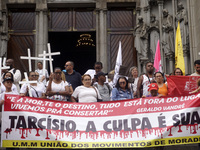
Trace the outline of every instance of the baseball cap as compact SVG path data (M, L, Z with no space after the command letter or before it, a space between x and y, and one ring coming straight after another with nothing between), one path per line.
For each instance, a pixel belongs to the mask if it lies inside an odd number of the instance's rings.
M12 80L10 81L14 82L13 78L7 77L9 78L5 78L3 81L4 84L5 81Z
M151 83L149 86L148 92L149 91L154 90L158 90L158 86L157 83Z

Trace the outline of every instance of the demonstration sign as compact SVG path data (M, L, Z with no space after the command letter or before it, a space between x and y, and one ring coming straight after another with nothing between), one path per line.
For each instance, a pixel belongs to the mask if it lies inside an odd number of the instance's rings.
M2 123L1 142L3 147L37 148L125 148L148 147L198 143L200 142L200 133L199 129L200 119L200 94L184 96L159 98L153 97L111 102L87 103L75 103L56 101L51 100L27 97L22 97L15 95L5 95L4 109L2 112Z

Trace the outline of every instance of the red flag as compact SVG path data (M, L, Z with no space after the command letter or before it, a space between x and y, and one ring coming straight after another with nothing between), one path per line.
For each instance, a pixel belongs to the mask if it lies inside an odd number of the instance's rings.
M191 92L197 89L198 88L197 83L197 81L200 77L200 76L170 76L168 77L167 78L168 92L168 96L178 96L187 95Z

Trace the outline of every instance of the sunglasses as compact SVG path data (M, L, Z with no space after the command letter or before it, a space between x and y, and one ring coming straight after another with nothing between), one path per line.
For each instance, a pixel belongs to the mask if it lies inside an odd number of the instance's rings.
M61 72L53 72L56 74L61 74Z
M119 84L126 84L126 82L119 82Z
M36 77L40 75L38 75L31 75L31 77Z
M68 67L70 65L66 65L63 67Z
M84 79L84 81L91 81L91 79Z

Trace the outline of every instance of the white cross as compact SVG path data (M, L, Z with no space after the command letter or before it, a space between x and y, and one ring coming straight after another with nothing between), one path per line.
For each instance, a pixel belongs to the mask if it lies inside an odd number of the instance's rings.
M27 84L28 86L28 90L29 88L28 93L29 91L29 96L32 97L32 94L30 88L31 90L30 85L32 83L37 83L37 81L29 81L28 76L26 72L24 72L25 80L26 81L19 81L19 84Z
M47 44L48 49L48 53L46 54L42 53L44 54L39 54L39 57L49 56L50 62L49 60L50 70L51 74L53 71L53 65L51 60L53 55L60 55L60 52L55 52L51 53L50 43Z
M30 54L30 49L28 49L28 57L26 56L20 56L21 59L28 59L29 63L29 71L32 71L31 60L39 60L44 62L45 61L51 61L49 60L53 61L53 59L44 58L36 57L31 57Z

